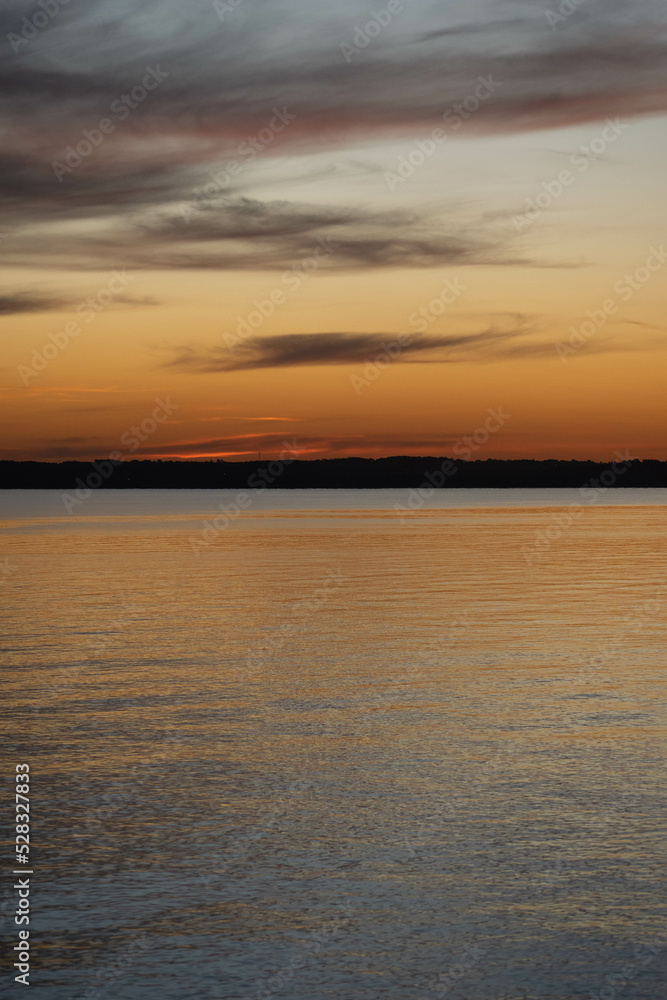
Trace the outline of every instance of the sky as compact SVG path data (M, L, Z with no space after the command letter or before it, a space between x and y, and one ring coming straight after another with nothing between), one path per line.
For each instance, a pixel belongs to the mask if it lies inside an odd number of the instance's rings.
M667 261L664 207L667 13L663 0L380 0L375 4L344 0L330 6L310 0L86 0L5 1L0 12L0 220L1 458L44 461L93 460L119 451L124 458L245 459L291 452L306 457L448 455L466 437L475 441L475 458L614 459L617 450L641 458L667 459L664 308Z

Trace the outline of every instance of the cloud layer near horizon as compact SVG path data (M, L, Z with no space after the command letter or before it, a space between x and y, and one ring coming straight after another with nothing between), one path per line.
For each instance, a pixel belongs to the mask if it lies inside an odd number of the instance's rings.
M305 434L294 435L291 429L282 433L245 434L211 438L190 438L161 443L149 442L136 448L130 452L116 441L75 437L46 440L36 444L31 457L38 461L88 461L97 458L105 458L112 452L121 452L124 462L145 458L192 459L224 456L229 459L256 459L259 451L264 454L267 462L277 458L282 453L291 458L335 457L359 455L386 456L388 449L396 448L394 454L413 453L417 448L424 455L442 455L463 437L464 431L414 437L404 436L397 447L395 434L365 434L332 436ZM0 460L16 460L17 456L12 448L0 449Z

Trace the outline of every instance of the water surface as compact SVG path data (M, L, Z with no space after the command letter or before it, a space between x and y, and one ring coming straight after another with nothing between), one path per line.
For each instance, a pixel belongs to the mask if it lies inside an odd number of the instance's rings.
M45 1000L96 998L228 998L549 1000L586 996L658 1000L664 996L664 899L659 880L663 851L666 491L610 490L600 502L563 521L579 491L455 491L440 491L421 508L405 514L407 491L267 491L236 515L234 491L100 491L67 515L58 491L11 491L2 495L3 690L13 760L29 762L33 778L34 983ZM4 930L14 937L12 894L3 901Z

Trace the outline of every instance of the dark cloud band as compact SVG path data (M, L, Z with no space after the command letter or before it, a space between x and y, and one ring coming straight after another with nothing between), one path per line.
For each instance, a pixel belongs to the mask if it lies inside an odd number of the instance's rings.
M667 109L665 73L667 10L652 0L640 0L625 11L603 0L588 0L560 31L549 25L547 0L512 4L511 16L498 19L498 4L480 0L468 5L468 22L451 24L456 5L415 2L347 62L340 50L368 19L367 5L353 0L329 9L310 0L257 0L232 6L222 19L208 0L195 0L185 7L174 0L149 0L122 12L112 0L93 0L85 5L65 4L39 29L25 25L33 6L10 1L0 13L0 37L27 31L26 43L8 47L0 72L0 120L5 136L0 161L0 210L18 234L2 248L12 264L63 257L61 244L22 239L18 231L25 221L54 226L66 219L123 217L138 228L135 261L113 259L114 242L127 245L127 230L105 233L96 250L104 265L246 269L252 256L240 246L252 240L261 267L282 266L289 254L299 253L315 222L301 211L263 213L238 201L224 214L211 203L191 221L188 241L176 231L179 204L189 204L209 165L238 155L300 153L359 138L415 134L457 119L456 108L473 95L480 79L494 80L493 94L465 117L465 134L545 129L613 117L664 113ZM385 267L404 261L399 240L359 230L359 220L331 210L327 224L343 229L341 262ZM460 248L412 233L405 240L408 266L461 260ZM161 252L156 237L182 245L178 253ZM149 68L157 86L138 98ZM69 263L79 267L89 247ZM114 126L108 135L100 123L106 119Z

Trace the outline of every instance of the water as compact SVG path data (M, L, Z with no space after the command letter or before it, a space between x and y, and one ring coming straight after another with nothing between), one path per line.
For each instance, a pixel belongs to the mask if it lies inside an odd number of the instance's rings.
M577 491L460 491L442 492L407 514L405 491L268 491L235 512L236 493L197 491L100 491L67 516L59 493L11 491L2 496L3 685L11 780L16 762L28 761L31 773L31 980L42 1000L174 1000L209 997L290 1000L564 1000L571 997L663 1000L666 945L660 869L663 858L666 491L615 490L563 521ZM3 930L15 944L15 894L4 880Z

